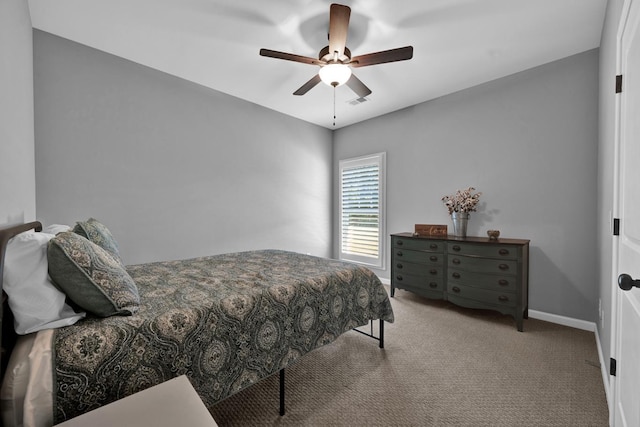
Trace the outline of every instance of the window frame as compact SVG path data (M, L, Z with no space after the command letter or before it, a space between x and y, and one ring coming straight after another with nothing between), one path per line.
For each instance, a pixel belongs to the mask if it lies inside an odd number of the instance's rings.
M340 260L356 263L382 270L386 269L385 257L386 237L386 152L382 152L362 156L340 160L338 170L338 234L338 252ZM343 171L346 169L351 169L375 164L378 168L378 256L375 258L367 256L343 252Z

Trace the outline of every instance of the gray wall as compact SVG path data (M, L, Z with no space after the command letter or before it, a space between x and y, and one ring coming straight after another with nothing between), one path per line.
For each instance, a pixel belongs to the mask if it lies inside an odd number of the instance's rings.
M336 131L334 137L334 168L340 159L383 151L387 151L387 229L388 233L412 231L415 223L452 224L440 198L458 189L473 186L483 192L479 212L472 213L467 234L485 236L486 229L500 229L503 237L531 239L530 268L530 309L595 322L597 308L596 245L596 188L597 156L598 50L587 52ZM379 273L384 277L390 276L388 270Z
M331 255L332 169L339 159L382 151L388 152L388 232L408 231L417 223L451 223L439 197L472 184L483 192L480 211L472 216L469 234L483 235L488 228L499 228L503 236L532 239L530 309L591 321L597 318L596 206L598 67L598 52L594 50L334 132L334 152L332 157L331 132L42 32L35 31L36 149L38 217L46 223L68 223L94 215L113 228L128 263L265 247L278 247L325 256Z
M1 0L0 5L0 226L35 220L35 190L33 84L32 31L28 4L25 0Z
M602 309L602 315L598 322L598 332L604 361L608 361L613 355L613 327L612 308L617 287L615 276L615 271L612 266L613 247L616 243L612 235L611 219L614 208L613 198L614 180L614 171L615 115L615 98L614 84L616 72L616 49L618 25L622 10L623 0L608 0L606 14L600 48L600 100L599 123L598 191L598 220L599 284L598 291ZM612 390L607 390L610 399Z
M107 54L40 31L34 31L36 178L38 217L44 222L69 224L93 216L105 223L119 241L124 261L129 264L260 248L280 248L323 256L331 256L331 228L332 144L330 131Z

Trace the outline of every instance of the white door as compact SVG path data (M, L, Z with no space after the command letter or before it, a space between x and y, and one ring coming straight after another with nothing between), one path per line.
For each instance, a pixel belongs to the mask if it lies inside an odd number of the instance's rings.
M618 239L618 259L617 272L619 276L619 285L617 295L617 311L616 352L617 367L614 403L614 419L616 427L640 427L640 287L640 216L640 0L632 0L624 3L631 6L623 13L620 29L620 62L623 79L622 92L619 96L619 135L618 208L620 219L620 235Z

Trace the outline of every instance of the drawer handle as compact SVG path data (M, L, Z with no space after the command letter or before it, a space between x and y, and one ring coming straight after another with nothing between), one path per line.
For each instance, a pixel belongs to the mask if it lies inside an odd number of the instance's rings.
M461 247L458 245L454 245L452 248L453 250L457 252L461 250Z
M438 287L438 284L435 282L430 282L429 286L434 289Z
M505 271L509 269L509 266L506 264L499 264L498 268L501 270Z
M459 287L455 286L452 289L452 291L456 293L460 293L461 289Z
M429 260L435 262L439 259L438 258L437 256L430 256Z
M504 256L509 254L509 250L503 248L498 251L499 255L503 255Z
M403 268L403 264L399 263L395 266L399 269L402 269Z
M504 295L500 295L498 298L499 301L502 302L508 302L509 300L508 296Z
M403 241L402 240L398 240L397 243L398 246L402 246L403 245Z
M400 250L399 250L396 252L397 256L401 257L403 256L403 252Z
M461 263L460 259L454 258L452 260L453 265L454 264L459 265Z
M436 269L432 269L429 271L431 275L437 275L438 271Z
M499 285L502 286L508 286L509 284L508 280L502 279L501 278L498 282Z
M456 279L458 279L462 276L457 272L453 272L455 273L452 273L452 277Z
M434 243L430 244L430 249L437 249L438 247L438 245L436 244L432 244Z
M398 281L402 281L403 280L403 276L401 275L397 275L396 278Z

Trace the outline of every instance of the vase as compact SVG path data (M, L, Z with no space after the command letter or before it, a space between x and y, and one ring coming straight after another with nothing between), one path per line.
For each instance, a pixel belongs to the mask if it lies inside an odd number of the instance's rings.
M453 234L458 237L466 237L467 231L467 227L469 216L469 212L452 212L451 216L453 224Z

